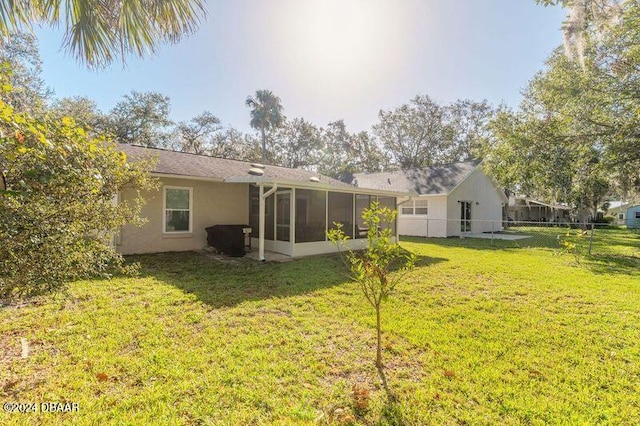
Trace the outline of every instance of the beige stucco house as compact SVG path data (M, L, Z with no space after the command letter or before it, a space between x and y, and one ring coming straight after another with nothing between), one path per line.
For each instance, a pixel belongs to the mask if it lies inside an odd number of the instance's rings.
M250 225L252 247L257 248L259 260L263 260L274 252L294 257L332 252L337 248L327 239L326 232L336 222L342 223L346 233L350 236L349 247L356 248L363 246L365 233L361 215L374 199L384 206L396 209L398 197L404 195L395 191L358 188L312 171L257 164L221 158L120 144L117 148L126 154L129 161L150 157L157 161L151 174L160 180L159 190L144 194L147 202L141 214L148 220L143 227L125 226L116 238L116 248L124 254L198 250L208 247L205 228L215 225ZM125 189L118 197L125 198L134 195Z
M459 236L468 233L496 232L502 229L503 221L503 208L508 201L503 191L499 189L492 179L485 174L477 160L429 167L368 174L355 174L352 183L359 188L393 191L408 194L407 198L399 198L398 207L398 235L434 237L444 237Z

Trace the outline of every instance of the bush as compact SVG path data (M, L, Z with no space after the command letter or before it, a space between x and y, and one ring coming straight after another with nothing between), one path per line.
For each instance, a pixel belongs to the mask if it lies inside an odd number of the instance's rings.
M615 220L616 219L612 216L607 215L602 218L597 220L596 223L601 223L612 224Z
M107 276L116 269L122 269L123 259L115 250L111 243L114 235L125 223L141 223L139 213L143 203L141 191L153 188L155 184L149 173L150 162L127 163L125 154L117 151L115 143L102 138L91 137L69 117L56 120L47 118L37 119L15 111L4 99L9 90L6 71L0 73L2 88L0 103L0 242L0 299L8 299L28 297L62 288L67 281L95 275ZM138 197L129 202L115 203L114 198L123 187L138 188Z

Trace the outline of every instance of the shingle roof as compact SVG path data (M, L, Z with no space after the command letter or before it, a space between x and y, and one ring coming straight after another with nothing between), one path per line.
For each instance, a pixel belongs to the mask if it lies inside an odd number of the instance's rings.
M366 174L367 173L355 173L352 183L358 187L371 189L413 193L420 195L433 195L440 194L444 195L449 193L465 179L479 165L480 161L465 162L439 165L422 168L416 168L386 172Z
M629 206L629 203L622 201L610 201L609 203L608 210L611 210L623 207L625 207Z
M531 204L535 204L544 206L549 207L560 210L571 210L571 208L567 205L556 203L546 203L542 201L533 198L522 196L513 196L509 198L509 203L511 207L529 206ZM517 201L522 201L523 204L518 204ZM513 205L510 203L513 198Z
M124 144L118 144L118 149L124 152L128 158L134 160L150 157L157 159L157 163L152 172L180 177L195 177L213 179L219 179L225 181L294 181L308 184L311 177L318 177L321 184L339 187L353 188L350 185L312 171L270 165L266 165L264 169L264 175L260 177L253 176L248 173L252 163L248 162L180 152L154 148L148 148Z

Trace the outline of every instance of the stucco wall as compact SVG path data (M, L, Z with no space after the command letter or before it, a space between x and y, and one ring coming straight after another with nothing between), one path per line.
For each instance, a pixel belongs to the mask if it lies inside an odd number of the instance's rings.
M499 195L495 187L489 178L483 173L481 169L477 168L456 188L449 194L447 204L448 217L449 219L447 236L459 236L461 232L460 220L461 218L461 207L458 201L471 201L471 232L478 233L496 231L500 230L502 223L502 205L505 201Z
M618 225L625 225L626 223L628 205L618 207L607 210L606 215L608 216L612 216L614 219L613 224ZM622 214L622 218L618 218L620 214Z
M127 254L198 250L207 246L205 228L217 224L248 224L248 184L227 184L195 180L168 178L160 178L161 185L157 191L146 193L145 197L148 201L142 212L142 216L147 218L147 223L140 228L130 225L125 226L121 231L116 247L122 254ZM163 202L163 186L191 187L193 191L193 217L192 232L185 234L163 234L164 219ZM131 191L124 191L121 195L123 200L133 196Z
M636 219L636 213L640 211L640 205L629 207L626 213L626 223L628 228L633 228L635 229L640 228L640 219Z
M429 237L446 237L447 224L446 220L447 214L447 197L444 195L440 196L432 196L419 198L423 200L428 200L428 212L427 216L418 216L402 215L401 211L402 207L410 204L413 199L408 202L398 206L399 213L398 222L399 229L398 234L401 235Z

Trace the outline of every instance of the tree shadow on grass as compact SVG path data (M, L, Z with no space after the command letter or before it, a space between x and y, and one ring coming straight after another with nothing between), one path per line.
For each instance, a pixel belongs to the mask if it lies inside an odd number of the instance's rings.
M591 255L583 263L588 269L597 274L607 274L640 275L640 258L631 256L613 255Z
M555 249L559 247L557 240L549 238L538 240L534 238L527 238L519 240L503 240L497 239L474 238L470 237L464 238L455 237L441 238L411 237L403 237L402 242L422 244L431 244L442 247L461 248L485 251L512 251L530 248Z
M405 425L405 420L402 405L398 397L391 389L388 384L387 378L384 369L378 367L377 370L383 388L386 394L386 402L380 414L380 418L378 420L378 424L391 425Z
M487 239L459 238L434 238L412 237L403 237L402 241L420 244L431 244L443 247L460 248L487 251L516 252L523 249L533 248L545 250L552 254L560 251L560 246L556 238L547 238L527 242L527 240L504 241L498 240L491 241ZM614 274L633 275L640 274L640 257L621 254L599 254L598 251L605 251L600 248L602 241L593 244L592 255L587 255L588 240L583 240L582 246L584 260L581 264L597 274ZM638 247L632 240L625 240L625 247Z
M346 268L337 254L307 257L284 263L260 262L243 259L237 262L225 263L200 253L192 252L181 252L131 256L127 257L128 261L137 262L141 265L140 277L153 278L178 288L187 293L193 294L201 301L215 308L224 307L231 307L246 301L253 301L274 298L284 298L313 292L347 283L349 279ZM423 266L434 264L447 259L429 258L422 256L417 261Z

